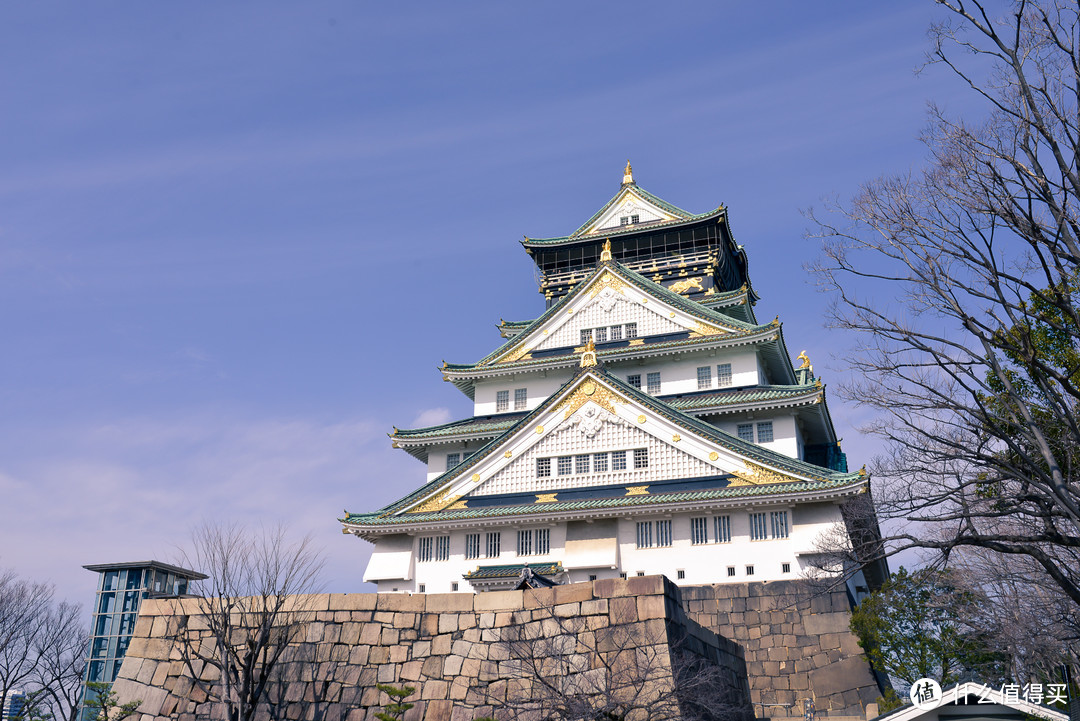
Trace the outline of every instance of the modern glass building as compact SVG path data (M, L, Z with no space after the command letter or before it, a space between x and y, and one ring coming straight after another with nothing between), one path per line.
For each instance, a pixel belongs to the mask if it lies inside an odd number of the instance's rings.
M157 561L142 561L111 564L85 565L85 569L99 573L98 590L91 621L91 633L88 647L83 699L87 699L85 684L89 682L112 683L116 678L131 640L142 599L153 597L187 595L190 581L207 578L204 574Z

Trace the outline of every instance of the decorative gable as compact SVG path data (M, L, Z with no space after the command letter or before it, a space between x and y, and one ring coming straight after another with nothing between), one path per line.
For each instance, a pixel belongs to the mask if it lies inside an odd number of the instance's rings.
M599 217L575 235L587 235L632 224L674 220L680 217L650 200L636 190L636 186L628 185L621 190Z
M733 331L720 323L706 323L660 293L644 291L621 275L615 265L608 265L575 289L547 319L521 338L511 351L497 358L494 362L512 362L520 359L533 351L581 345L583 330L621 326L622 339L627 339L626 324L634 323L634 335L638 337L669 333L688 332L704 335L716 335Z
M592 486L625 484L628 489L647 496L649 484L667 480L702 478L729 475L737 477L730 485L774 484L805 480L811 476L768 468L739 451L733 438L731 445L693 427L693 419L655 410L643 395L601 372L590 370L582 373L512 430L477 455L477 461L395 513L412 513L468 508L469 498L518 493L536 494L536 503L554 499L559 491ZM560 472L559 458L569 459L570 467ZM621 452L625 467L617 467L615 454ZM549 473L537 462L549 458ZM600 471L596 465L599 457L604 456Z

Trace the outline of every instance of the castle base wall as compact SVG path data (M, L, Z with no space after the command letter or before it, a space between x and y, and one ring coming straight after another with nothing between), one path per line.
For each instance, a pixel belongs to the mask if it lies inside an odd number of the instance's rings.
M661 576L603 580L548 589L467 594L336 594L307 597L304 620L290 643L258 719L281 721L368 721L390 701L376 683L414 686L407 721L468 721L491 714L498 718L522 717L513 712L533 703L554 710L561 701L550 687L572 694L584 691L598 704L615 697L639 708L628 719L670 718L671 703L702 701L701 691L709 691L716 718L746 721L752 716L745 664L740 647L690 620L680 606L678 589ZM198 599L166 599L145 601L118 680L113 687L121 702L141 701L135 721L169 718L184 721L224 718L215 700L218 672L211 665L183 660L195 648L213 654L214 644ZM708 678L705 690L694 683Z
M688 616L703 626L740 645L744 651L754 709L759 717L785 718L805 716L806 699L813 699L816 716L836 719L847 716L865 719L868 705L876 713L876 700L882 693L866 658L849 626L851 606L844 590L824 591L804 581L776 581L765 583L721 584L680 588L682 604Z

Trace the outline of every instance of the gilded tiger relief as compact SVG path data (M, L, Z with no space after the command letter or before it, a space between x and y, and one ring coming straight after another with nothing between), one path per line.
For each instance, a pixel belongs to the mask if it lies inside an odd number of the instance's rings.
M685 279L674 283L668 287L674 292L682 294L687 292L692 289L695 289L699 291L704 291L701 277Z

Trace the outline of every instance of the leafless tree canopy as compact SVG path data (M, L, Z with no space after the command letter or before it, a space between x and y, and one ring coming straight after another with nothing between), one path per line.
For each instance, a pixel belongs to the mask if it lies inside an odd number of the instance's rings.
M191 591L201 597L199 623L209 630L213 643L196 641L198 634L190 634L185 618L175 630L193 682L222 705L223 717L233 721L248 721L271 700L282 680L277 670L290 643L312 617L307 599L321 589L322 558L309 537L290 543L286 530L279 526L251 532L240 526L203 525L193 532L193 551L182 559L184 564L209 576L193 585Z
M980 123L957 119L933 106L924 139L930 154L925 170L869 182L849 206L831 208L836 214L812 216L826 251L815 272L836 299L832 318L837 326L860 334L851 362L861 380L845 389L852 399L881 411L870 429L889 441L890 454L876 463L878 509L896 549L914 545L939 551L942 559L976 548L984 568L1022 569L1029 587L1056 601L1074 621L1080 611L1080 489L1076 465L1080 458L1080 346L1078 209L1080 152L1078 6L1065 0L1000 4L936 0L946 19L932 27L928 67L948 68L987 108Z
M75 721L89 635L82 626L82 610L80 606L56 601L53 586L23 579L8 570L0 573L0 707L13 691L29 692L40 691L40 709L51 713L57 721Z

